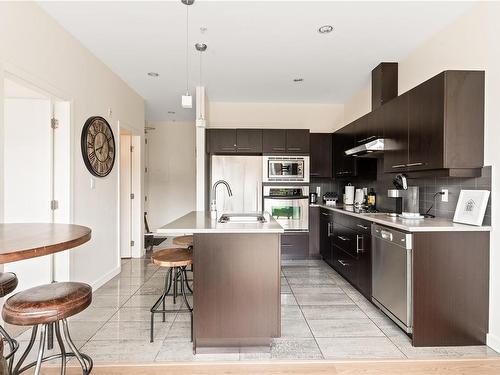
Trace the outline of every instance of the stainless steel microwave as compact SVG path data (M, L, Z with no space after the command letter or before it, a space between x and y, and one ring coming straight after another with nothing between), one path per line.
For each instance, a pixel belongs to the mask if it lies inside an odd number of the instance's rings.
M263 182L309 182L309 156L263 156Z

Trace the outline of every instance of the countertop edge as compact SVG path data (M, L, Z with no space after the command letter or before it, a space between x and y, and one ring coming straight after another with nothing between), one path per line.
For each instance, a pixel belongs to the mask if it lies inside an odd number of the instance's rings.
M336 207L318 204L309 206L314 207L322 208L364 220L409 232L490 232L493 228L490 226L477 226L455 223L450 220L450 226L437 226L419 227L392 222L388 220L382 220L375 217L365 215L347 211Z

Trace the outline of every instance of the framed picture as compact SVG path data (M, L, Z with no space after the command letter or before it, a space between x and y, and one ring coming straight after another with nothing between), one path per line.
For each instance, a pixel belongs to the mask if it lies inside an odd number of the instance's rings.
M484 190L461 190L460 193L454 216L453 221L459 223L481 226L483 221L488 202L490 191Z

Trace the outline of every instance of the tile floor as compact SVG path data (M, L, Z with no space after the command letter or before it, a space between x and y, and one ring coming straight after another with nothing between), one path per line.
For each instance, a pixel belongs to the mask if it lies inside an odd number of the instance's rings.
M169 314L165 323L161 322L160 315L156 317L154 344L149 342L150 308L161 293L166 270L158 268L147 259L128 259L122 261L122 272L94 293L93 303L86 311L70 319L70 328L76 344L97 363L113 363L221 360L225 361L252 360L382 359L421 358L483 358L499 355L485 346L462 347L412 348L409 338L389 319L325 263L321 261L283 261L281 282L282 320L282 337L274 340L270 352L266 353L249 352L193 355L190 339L190 328L189 315L183 313ZM22 349L26 346L30 332L25 332L18 336ZM179 303L174 307L181 308Z

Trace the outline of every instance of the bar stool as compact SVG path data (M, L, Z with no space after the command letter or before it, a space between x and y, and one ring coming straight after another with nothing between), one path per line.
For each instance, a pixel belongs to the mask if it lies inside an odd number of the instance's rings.
M66 318L75 315L84 310L92 303L92 289L88 284L73 282L61 282L38 286L18 293L8 298L3 307L2 315L5 322L16 325L25 326L33 326L31 338L25 351L20 358L11 374L16 375L36 366L33 374L37 375L41 372L41 363L61 357L61 374L65 373L67 357L76 357L82 368L84 375L90 374L93 366L92 358L79 352L71 338ZM44 358L45 343L50 343L50 332L55 328L56 337L61 353ZM36 361L21 367L33 346L40 326L40 342ZM67 353L62 337L72 351ZM61 336L61 325L63 334Z
M186 267L192 264L192 252L184 248L174 248L170 249L164 249L154 252L151 258L153 263L161 267L168 267L169 269L165 277L165 284L163 293L155 303L151 309L151 323L150 342L154 342L154 314L158 313L162 313L164 323L166 317L166 313L189 312L191 319L191 341L193 333L193 310L187 299L186 292L186 285L188 289L189 287L187 280ZM177 280L180 276L181 282L181 293L187 308L182 310L165 309L165 300L172 286L173 286L173 303L176 304L177 288ZM162 309L159 309L160 305L162 305Z
M0 275L0 298L4 297L15 290L18 284L18 280L16 274L9 272L2 272ZM19 347L18 342L11 337L0 324L0 341L3 341L2 336L8 344L10 349L9 354L5 356L5 360L8 362L9 372L11 374L15 354Z
M191 235L186 235L184 236L178 236L173 238L173 244L177 246L187 247L188 249L192 249L193 247L193 236Z
M194 242L193 235L185 235L183 236L178 236L173 238L173 244L177 246L180 246L185 247L190 250L193 250ZM193 293L192 289L189 285L189 283L186 283L187 287L190 293ZM194 265L192 264L189 271L193 273L193 269ZM191 281L193 280L189 280L187 281Z

